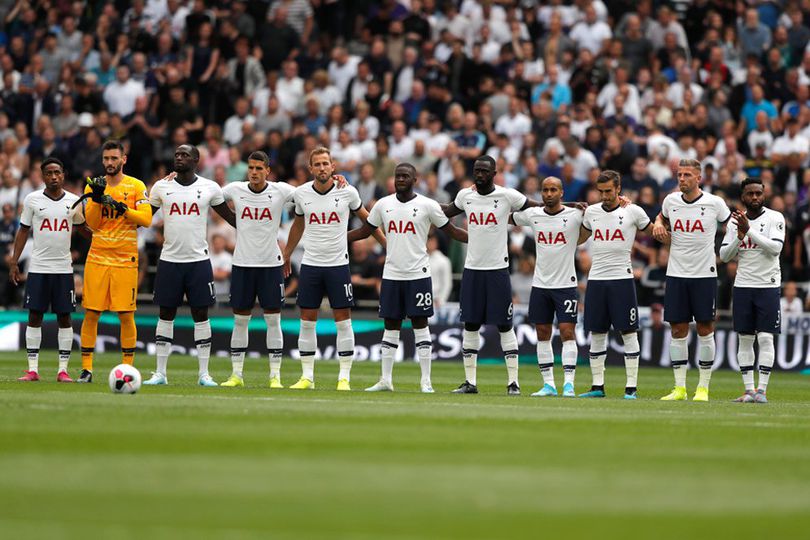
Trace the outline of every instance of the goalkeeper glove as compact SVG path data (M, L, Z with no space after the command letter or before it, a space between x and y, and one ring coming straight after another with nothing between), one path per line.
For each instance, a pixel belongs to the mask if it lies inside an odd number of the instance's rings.
M127 205L123 202L117 201L109 195L103 195L99 202L104 206L111 209L115 212L115 219L125 214L127 210Z
M91 200L97 203L101 203L101 199L104 194L105 189L107 184L105 176L97 176L99 177L90 178L88 177L86 181L88 186L90 186L91 190Z

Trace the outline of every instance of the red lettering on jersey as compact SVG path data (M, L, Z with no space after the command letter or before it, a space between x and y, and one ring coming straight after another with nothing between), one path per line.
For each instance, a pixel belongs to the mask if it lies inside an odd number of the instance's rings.
M539 231L537 237L537 243L542 244L550 245L563 244L567 243L565 236L563 232L558 232L555 234L549 231L549 232L544 234L544 231Z
M393 232L403 234L410 232L411 233L416 234L415 228L413 223L409 221L404 222L402 221L395 222L393 221L389 221L387 232Z
M268 220L272 221L272 216L269 208L257 208L245 207L242 212L241 219L256 220L268 219Z
M688 232L688 233L700 231L701 232L706 232L700 219L694 221L694 222L688 219L684 220L677 219L674 224L672 229L673 231Z
M758 244L757 244L749 237L747 237L743 239L739 245L739 249L756 249L758 248Z
M45 218L41 223L40 228L40 232L45 231L57 232L66 231L70 231L70 226L67 219L49 218Z
M624 241L625 239L621 230L622 229L617 229L613 230L609 229L599 230L601 229L595 229L593 237L594 241Z
M473 212L469 214L469 223L477 225L487 225L491 224L496 225L498 224L497 220L495 217L494 213L490 212L485 215L482 211L477 213Z
M326 212L316 213L311 213L309 217L309 224L325 224L340 223L340 219L338 213L333 211L327 216Z
M172 203L170 207L169 214L172 215L176 214L187 215L195 214L199 216L200 212L198 204L195 203L188 204L184 202L180 205L177 203Z

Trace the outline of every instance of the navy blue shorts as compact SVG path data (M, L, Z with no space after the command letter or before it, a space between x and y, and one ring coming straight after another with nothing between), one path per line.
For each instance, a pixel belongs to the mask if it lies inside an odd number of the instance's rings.
M462 322L476 324L491 324L503 326L512 324L513 312L511 283L508 269L488 270L474 270L464 268L462 277L460 301L461 318Z
M667 276L664 303L664 319L671 323L681 323L694 321L699 322L707 322L714 321L716 312L717 278L713 277L701 278L684 278Z
M379 312L379 316L384 319L403 320L407 317L429 317L433 316L432 282L431 277L413 280L395 280L383 279L381 286Z
M781 330L781 319L780 288L755 288L733 287L733 303L732 308L734 329L737 333L752 334L759 332L765 332L779 334Z
M282 266L272 267L242 267L233 265L232 270L230 292L230 304L233 309L241 311L250 310L254 307L257 296L262 310L278 310L284 305L284 282Z
M625 332L638 330L638 305L636 296L635 283L634 279L619 279L615 280L588 280L585 299L585 330L597 333L606 333L612 328L618 331Z
M297 300L297 304L300 308L309 309L319 309L325 293L332 309L341 309L354 307L354 302L349 265L329 267L317 267L301 264L300 271Z
M181 307L184 295L190 307L209 307L215 305L214 277L210 260L205 260L186 263L177 263L159 260L155 278L153 302L160 307Z
M528 316L529 322L533 324L552 324L556 313L558 323L576 323L577 319L579 294L576 287L556 289L550 289L533 287L531 291Z
M29 310L44 313L49 311L57 314L70 313L75 311L74 277L72 273L68 274L58 274L28 273L25 289L25 300L24 307Z

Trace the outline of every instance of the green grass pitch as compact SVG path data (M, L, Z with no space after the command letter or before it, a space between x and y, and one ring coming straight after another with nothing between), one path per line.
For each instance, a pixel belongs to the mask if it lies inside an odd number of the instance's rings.
M639 402L622 401L623 369L608 369L608 400L529 399L540 383L537 367L521 365L522 397L505 396L505 367L491 364L479 367L480 396L448 394L464 376L460 363L438 363L433 366L435 396L417 394L418 366L412 362L395 365L396 394L369 394L358 391L378 380L379 364L357 363L353 369L352 393L335 393L337 363L317 363L315 391L268 390L265 360L247 360L245 389L197 388L195 360L185 357L170 358L168 387L145 388L135 396L112 395L105 376L119 357L115 354L102 355L96 362L97 382L88 386L55 384L55 352L48 351L40 359L41 383L16 383L25 365L24 353L0 354L0 538L122 538L364 538L621 538L674 539L759 537L805 538L810 519L810 378L775 371L767 405L729 403L741 391L738 373L715 373L710 403L662 403L656 399L669 390L672 374L664 369L641 369ZM281 377L287 386L300 375L297 362L285 360ZM214 358L212 376L221 381L230 373L227 359ZM155 360L141 354L138 365L146 377ZM578 390L584 391L591 380L587 369L580 368ZM688 388L693 392L698 374L691 370ZM71 372L77 374L78 354Z

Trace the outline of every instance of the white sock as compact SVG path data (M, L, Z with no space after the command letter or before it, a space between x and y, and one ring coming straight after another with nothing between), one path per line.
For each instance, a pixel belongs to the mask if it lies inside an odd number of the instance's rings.
M564 382L567 383L574 384L575 380L576 368L578 353L577 344L575 340L562 341L562 362L564 370Z
M171 351L173 340L173 336L174 320L169 320L159 319L156 326L156 357L157 359L156 372L165 376L167 371L167 364Z
M429 327L418 329L414 329L414 337L416 350L420 365L421 371L421 382L429 384L431 380L432 342Z
M775 355L773 334L765 332L757 332L757 338L759 349L759 389L765 392L767 387L774 362Z
M713 332L705 336L699 336L699 381L698 386L708 388L711 379L712 369L715 357L716 346Z
M628 333L623 335L625 357L626 377L626 388L637 388L638 373L640 353L640 346L637 332Z
M350 378L351 369L353 361L355 342L355 337L353 332L351 319L347 319L342 321L336 322L337 330L336 344L339 360L339 373L338 380L344 379L348 381Z
M245 355L249 341L248 328L251 317L251 315L234 314L234 324L230 344L230 350L233 375L242 378Z
M676 387L686 387L686 382L688 355L688 336L683 338L671 338L670 351L671 364L673 368Z
M556 388L553 371L554 359L551 341L537 341L537 351L538 363L544 383Z
M479 331L471 331L463 330L462 349L463 359L466 381L473 385L477 385L476 377L477 365L477 357L480 346L480 336Z
M392 374L395 355L399 344L400 330L389 330L385 329L383 334L381 348L381 380L385 381L390 384L392 383Z
M314 371L315 355L317 347L316 322L312 321L301 320L298 343L302 370L302 378L308 379L314 382Z
M508 384L518 384L518 374L519 366L518 345L516 335L514 329L510 328L507 332L500 332L500 341L502 350L504 354L508 377Z
M607 353L607 343L608 333L592 333L589 356L590 365L592 373L592 386L604 386L604 378L605 364Z
M209 373L208 369L211 349L212 333L209 319L201 322L195 322L194 327L194 338L198 356L199 369L198 374L201 377Z
M266 345L268 350L270 374L270 378L276 377L280 377L280 371L282 359L283 347L283 336L281 328L281 317L280 313L265 313L264 318L267 327L266 340Z
M755 390L754 371L755 356L754 347L755 335L738 334L738 352L737 359L746 392Z
M73 343L73 329L69 327L67 328L59 328L57 337L58 341L58 372L67 371Z
M35 327L27 326L25 333L28 364L28 371L38 372L38 367L39 351L41 343L41 327Z

